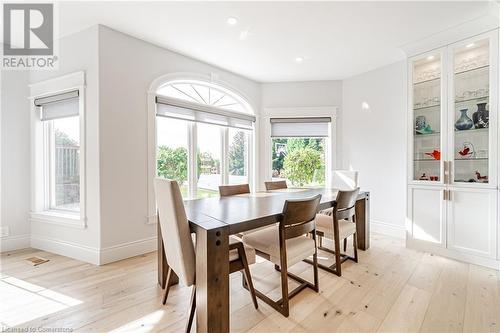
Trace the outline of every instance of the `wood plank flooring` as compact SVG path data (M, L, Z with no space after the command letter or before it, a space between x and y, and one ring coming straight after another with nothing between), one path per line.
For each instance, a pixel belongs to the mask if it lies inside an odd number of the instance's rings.
M372 238L372 247L367 251L359 251L360 263L347 262L343 267L343 277L338 277L320 270L320 293L307 289L291 300L290 318L285 318L260 301L258 310L254 309L249 294L241 285L241 274L231 274L231 332L500 332L500 272L424 253L406 249L402 240L374 234ZM0 309L0 325L4 328L65 328L80 332L180 332L184 329L190 292L189 288L178 286L172 287L166 307L161 305L162 291L156 283L156 252L99 267L35 249L26 249L1 254ZM280 297L279 274L267 261L260 261L251 267L255 287L274 298ZM312 279L312 268L304 262L291 267L291 271L305 278ZM49 259L48 263L33 267L25 259L34 255ZM332 258L322 251L319 256L326 262ZM289 282L292 288L295 282Z

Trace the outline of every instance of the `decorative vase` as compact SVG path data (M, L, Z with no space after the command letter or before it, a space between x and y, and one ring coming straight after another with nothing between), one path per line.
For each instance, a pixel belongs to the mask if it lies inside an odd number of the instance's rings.
M473 120L468 117L467 113L468 109L461 109L460 112L461 114L459 118L456 122L455 124L455 128L460 131L465 130L471 129L474 125Z
M487 103L483 102L484 103L478 103L477 106L477 110L473 115L473 121L475 128L479 129L480 128L488 128L489 126L489 112L486 108Z

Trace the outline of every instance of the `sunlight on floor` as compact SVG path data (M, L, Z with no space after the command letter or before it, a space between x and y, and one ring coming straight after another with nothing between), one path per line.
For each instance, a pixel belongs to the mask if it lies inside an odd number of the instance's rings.
M0 280L0 321L7 326L16 326L40 317L57 312L82 303L81 301L46 288L28 282L14 277L6 276ZM23 311L18 311L19 307L23 307Z
M111 331L111 332L115 333L122 332L120 333L127 332L132 332L137 333L144 332L150 332L155 330L156 325L161 321L165 314L165 310L158 310L134 321L128 323Z

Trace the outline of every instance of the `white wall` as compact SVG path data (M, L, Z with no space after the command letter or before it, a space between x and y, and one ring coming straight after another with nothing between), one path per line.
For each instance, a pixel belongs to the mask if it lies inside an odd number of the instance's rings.
M31 71L30 82L34 83L83 70L86 78L85 104L86 122L86 170L87 228L83 229L74 228L63 225L35 221L31 222L31 243L32 247L38 248L73 257L96 264L99 263L100 249L100 236L99 163L99 109L98 100L99 96L98 67L98 30L96 26L60 39L59 69L55 71Z
M341 125L344 130L342 136L343 168L352 168L359 171L360 188L371 192L371 214L372 230L391 234L397 236L404 237L406 170L406 69L405 62L399 62L388 66L344 80L343 85L343 103ZM362 102L369 103L369 110L362 110Z
M105 27L101 26L99 30L100 125L101 215L101 246L105 252L104 261L117 259L124 253L137 252L156 249L156 225L148 224L147 177L148 139L147 135L148 105L147 93L154 79L166 74L182 72L208 75L215 74L218 80L229 84L244 95L257 112L260 102L260 85L253 81L168 50L156 46Z
M28 214L30 207L30 122L28 94L29 72L25 71L1 71L1 126L0 130L1 156L0 195L1 201L0 214L0 226L10 235L0 238L0 251L7 251L30 246L30 226L28 220Z

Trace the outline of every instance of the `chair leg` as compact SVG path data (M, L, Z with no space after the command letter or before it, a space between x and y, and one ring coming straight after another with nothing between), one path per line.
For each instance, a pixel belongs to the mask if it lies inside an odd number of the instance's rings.
M358 262L358 256L357 235L355 232L353 235L353 239L354 255L354 260L357 264Z
M318 273L318 269L317 250L318 252L316 241L316 237L315 232L313 235L315 243L315 251L313 255L313 264L314 282L314 290L317 292L319 292L319 282Z
M192 325L194 317L196 306L196 287L197 286L193 285L191 296L189 313L188 317L188 321L186 327L186 333L189 333L191 330Z
M343 246L344 254L347 250L347 239L346 237L343 241Z
M254 305L255 309L258 309L258 305L256 297L256 295L251 276L247 259L244 249L243 245L241 244L242 245L238 247L238 254L243 264L244 270L243 278L246 280L246 285L248 286Z
M334 247L335 245L335 274L339 276L341 276L341 263L342 263L340 251L340 243L338 235L335 235L334 237L335 239L336 237Z
M281 271L281 278L282 300L282 305L281 303L282 312L283 316L288 317L289 317L289 303L288 282L287 264L284 265L282 260Z
M166 303L169 292L170 286L172 281L171 281L173 277L172 270L173 269L169 268L167 274L165 289L164 298L163 296L162 304L165 305Z

